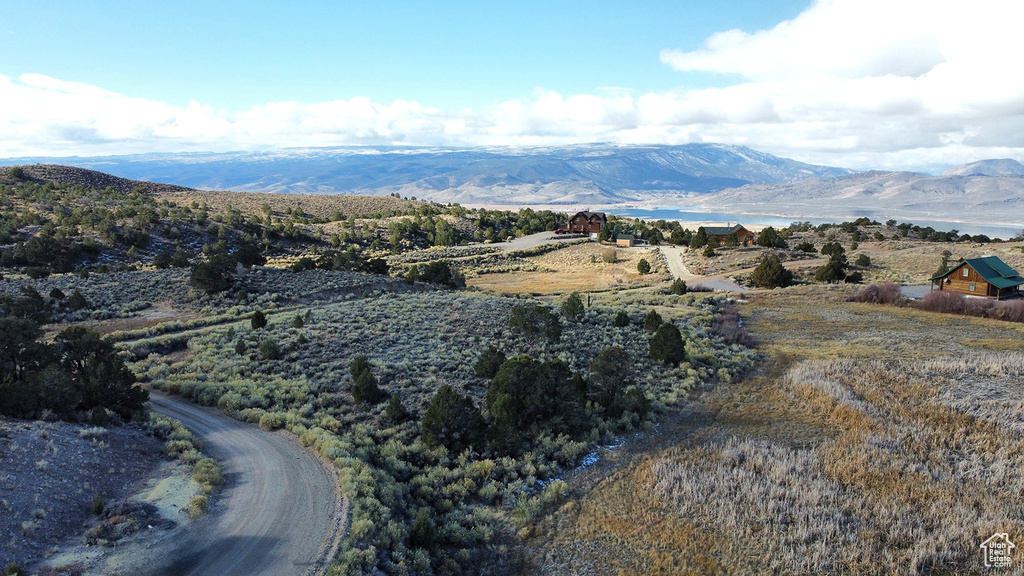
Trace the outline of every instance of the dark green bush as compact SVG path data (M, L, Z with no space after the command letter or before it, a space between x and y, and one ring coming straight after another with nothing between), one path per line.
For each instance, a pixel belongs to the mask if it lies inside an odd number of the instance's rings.
M662 325L664 321L661 316L657 311L652 309L645 317L644 324L645 329L649 331L655 331L658 327Z
M556 343L561 339L562 328L559 318L543 305L528 305L524 306L515 306L510 314L509 326L511 330L523 336L531 346L539 337L544 337L551 343Z
M585 309L580 294L577 292L572 292L560 306L561 315L567 320L578 320L584 315Z
M480 412L469 397L460 394L448 384L444 384L436 392L421 421L421 436L426 446L435 447L443 445L451 452L459 453L471 446L482 447L485 426Z
M630 319L628 313L623 310L617 312L613 322L616 327L627 327L630 323Z
M651 272L651 265L646 259L642 258L638 261L637 268L639 275L645 275Z
M505 354L492 346L483 352L474 365L474 372L480 377L489 379L494 377L497 373L501 365L507 359Z
M264 360L278 360L284 355L277 341L272 338L267 338L259 342L258 351L260 357Z
M685 357L685 346L680 332L672 323L668 322L661 325L652 337L649 347L649 356L653 359L671 365L678 365Z
M682 295L686 294L687 290L687 285L685 281L677 278L672 283L670 287L670 292L673 294Z
M350 372L353 382L351 389L352 396L357 403L374 405L382 401L385 396L384 392L379 388L378 383L372 372L368 359L361 355L354 358L350 365Z
M784 267L776 254L772 253L764 257L752 273L751 280L754 285L763 288L776 288L789 286L793 280L793 273Z

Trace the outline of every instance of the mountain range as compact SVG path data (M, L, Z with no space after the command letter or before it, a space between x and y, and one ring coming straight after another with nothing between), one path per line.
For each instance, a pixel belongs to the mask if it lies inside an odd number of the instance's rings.
M469 206L543 206L582 207L641 206L684 207L736 214L762 214L795 218L830 218L867 217L997 224L1024 227L1024 165L1012 159L985 160L955 167L938 176L911 172L856 172L846 169L808 164L767 154L746 147L715 144L694 144L675 146L586 145L555 147L414 148L404 147L349 147L286 149L264 152L154 154L83 158L31 158L4 160L4 164L61 164L113 174L119 177L210 190L332 194L395 194Z

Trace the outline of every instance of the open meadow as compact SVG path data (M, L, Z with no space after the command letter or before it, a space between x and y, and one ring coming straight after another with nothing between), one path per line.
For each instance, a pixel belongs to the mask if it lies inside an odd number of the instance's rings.
M812 574L984 574L979 544L995 532L1008 532L1012 541L1024 534L1024 510L1018 496L1024 489L1024 402L1024 329L1021 325L844 301L850 292L810 287L752 295L738 306L764 360L751 376L701 389L678 412L663 423L659 435L628 443L612 457L619 465L570 481L573 498L535 524L533 542L543 557L541 574Z

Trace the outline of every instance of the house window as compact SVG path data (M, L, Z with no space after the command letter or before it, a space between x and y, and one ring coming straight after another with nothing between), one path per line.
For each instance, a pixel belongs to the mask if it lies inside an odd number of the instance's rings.
M970 283L969 286L969 291L974 292L975 290L976 284L974 283Z
M968 277L969 273L968 268L964 266L962 274L964 278L965 277Z

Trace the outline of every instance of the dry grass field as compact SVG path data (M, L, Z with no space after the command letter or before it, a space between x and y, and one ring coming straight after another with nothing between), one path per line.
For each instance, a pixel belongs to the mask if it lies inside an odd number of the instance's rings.
M469 286L491 291L521 294L541 294L596 291L601 291L619 288L635 288L659 283L669 280L664 262L658 250L640 247L626 248L616 248L595 243L584 243L529 258L537 267L537 271L520 271L486 274L466 279ZM640 275L636 267L641 259L647 259L653 270L648 275ZM606 261L606 252L609 256L613 250L616 257L613 262Z
M575 498L536 523L532 530L539 574L976 574L985 573L979 544L994 532L1008 532L1014 542L1024 537L1024 407L1024 325L845 302L845 292L807 287L756 295L740 306L745 326L756 336L766 361L750 378L701 390L676 417L663 423L659 434L630 441L608 455L605 466L581 472L569 482ZM1013 569L1002 573L1021 573L1021 561Z

